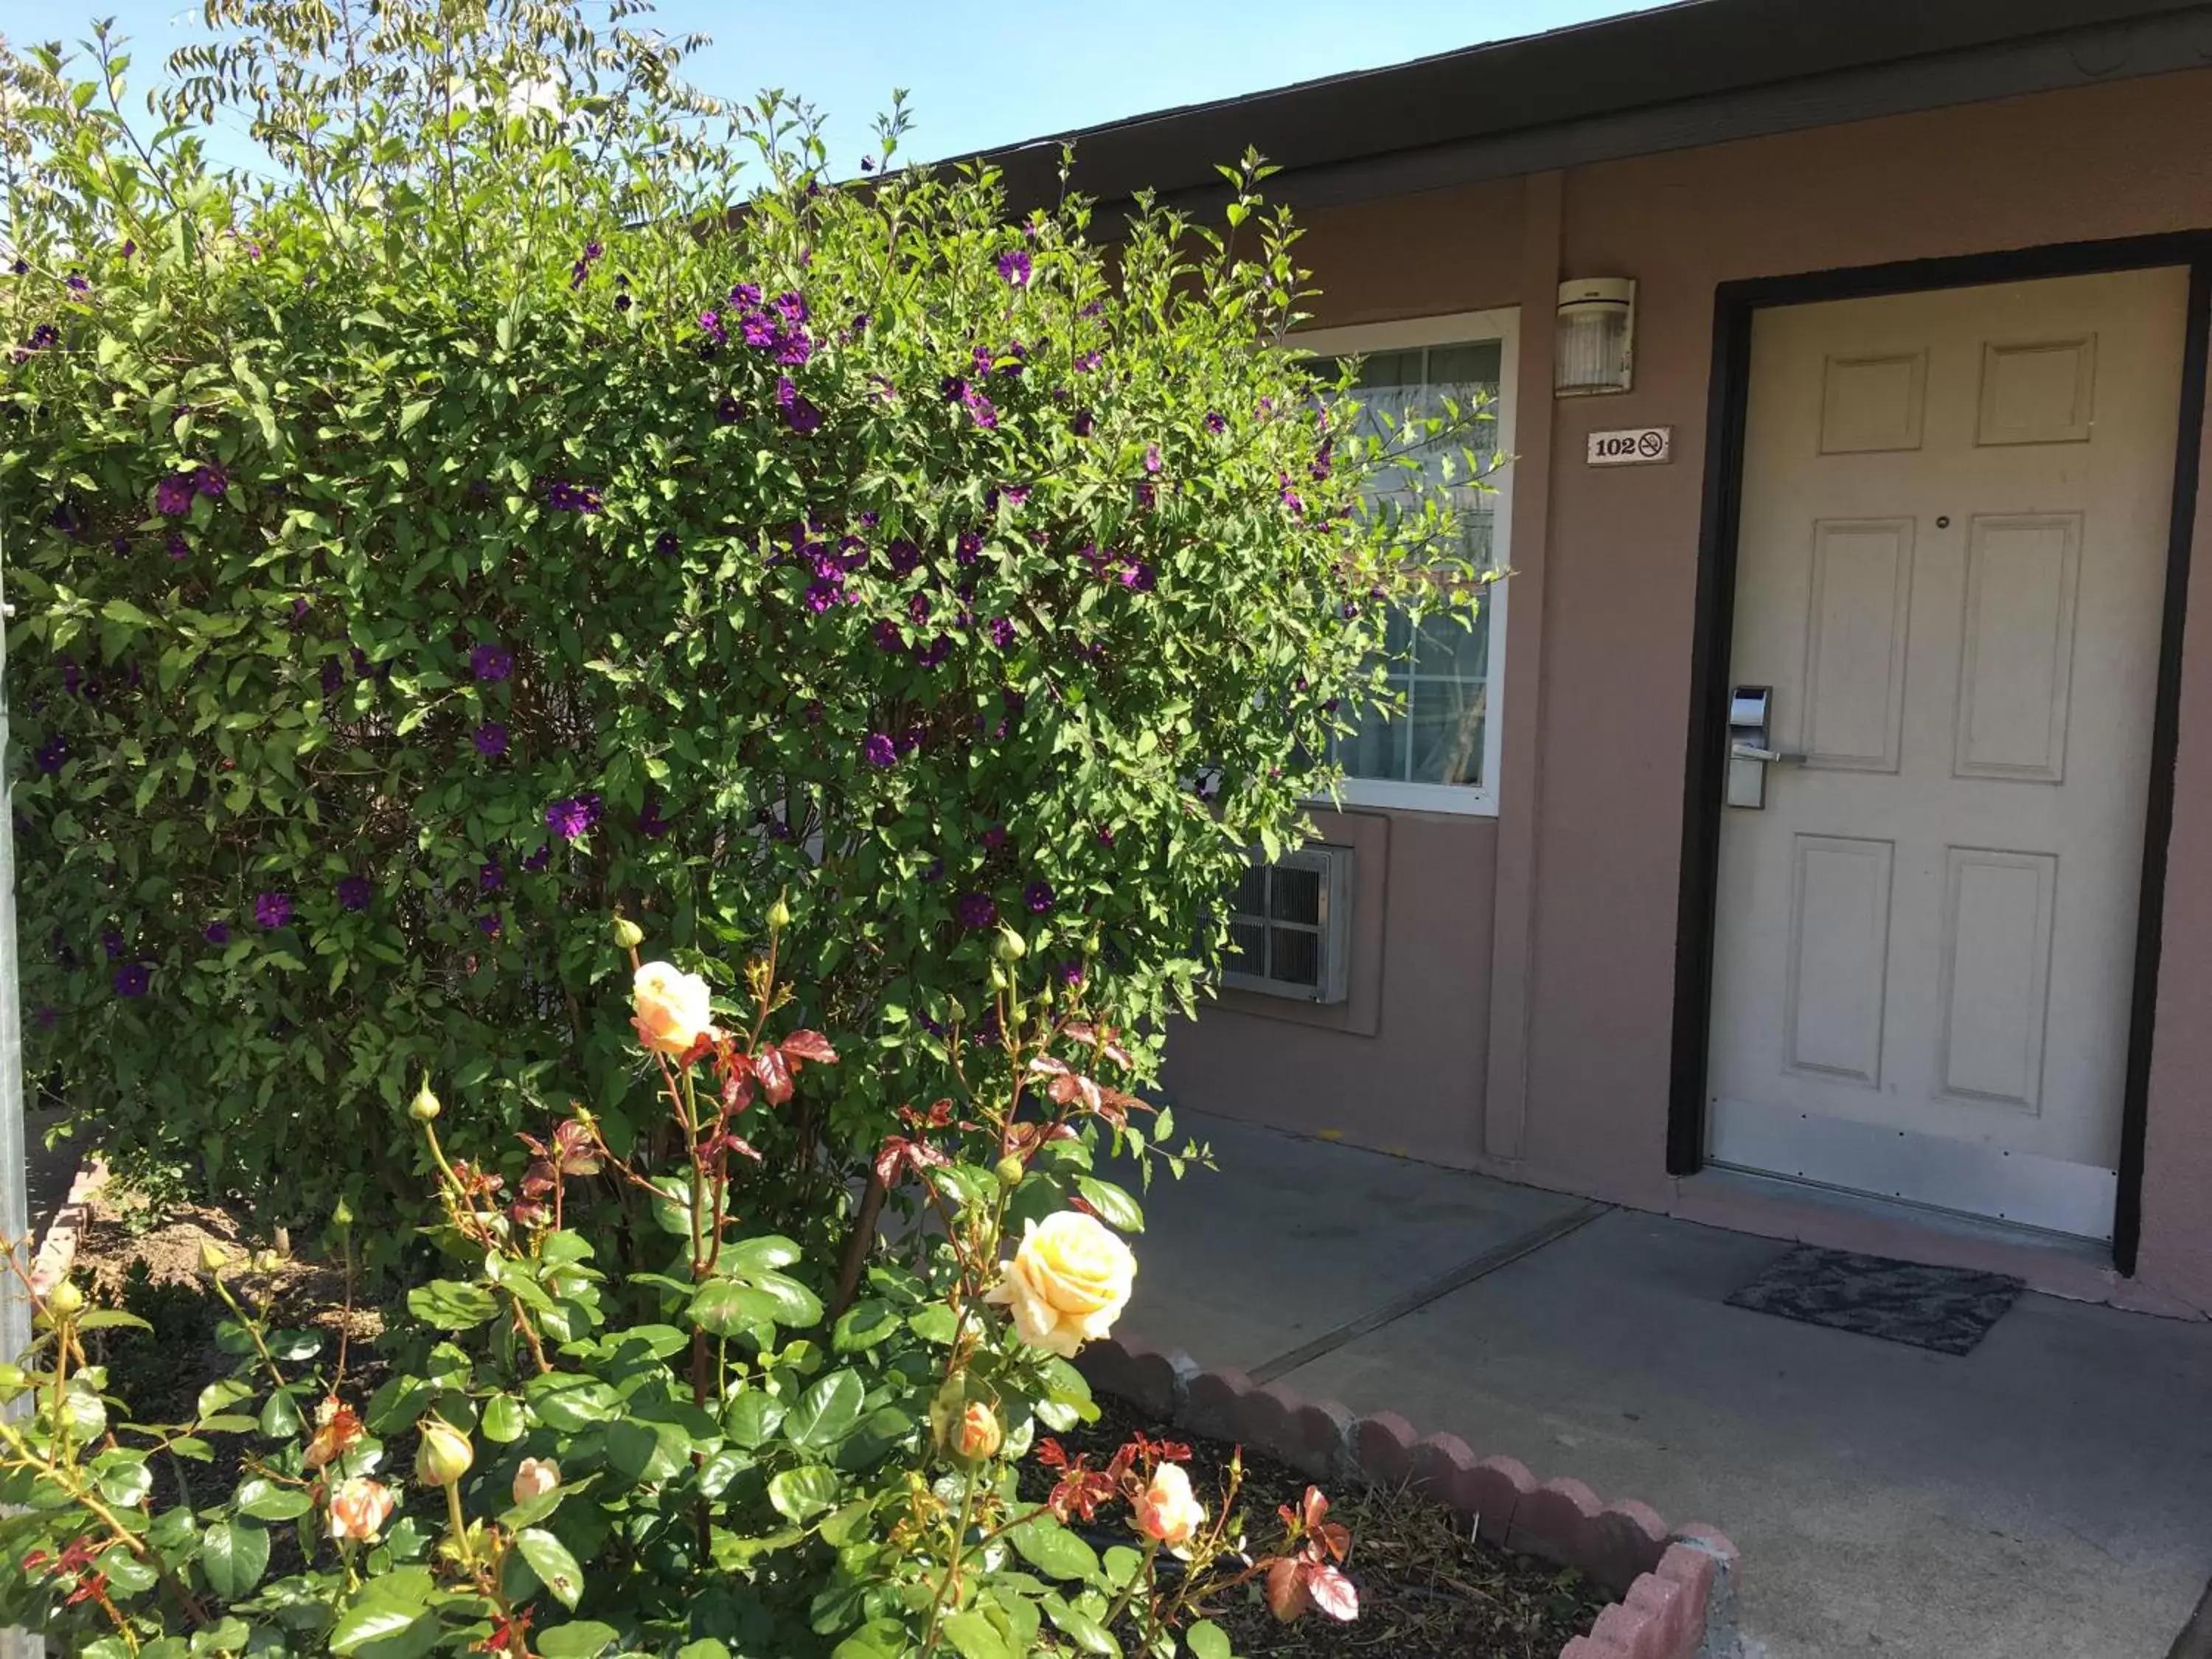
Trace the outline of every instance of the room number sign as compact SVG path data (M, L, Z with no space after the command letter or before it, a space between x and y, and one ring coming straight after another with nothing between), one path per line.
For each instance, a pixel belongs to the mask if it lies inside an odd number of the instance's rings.
M1672 459L1672 428L1669 425L1637 428L1593 432L1589 435L1587 461L1592 466L1646 465L1668 462Z

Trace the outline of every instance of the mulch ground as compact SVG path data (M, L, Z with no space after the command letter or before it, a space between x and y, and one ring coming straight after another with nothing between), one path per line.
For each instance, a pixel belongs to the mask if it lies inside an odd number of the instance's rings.
M1447 1508L1404 1490L1329 1492L1331 1517L1351 1528L1353 1542L1344 1570L1360 1592L1357 1620L1341 1624L1313 1611L1287 1627L1268 1614L1254 1584L1235 1591L1209 1614L1228 1632L1236 1652L1275 1659L1554 1659L1571 1637L1585 1632L1612 1597L1577 1572L1510 1553L1472 1536L1466 1522ZM1234 1447L1192 1437L1146 1419L1122 1402L1102 1397L1100 1421L1058 1437L1068 1451L1091 1453L1092 1468L1102 1466L1135 1432L1188 1444L1193 1488L1211 1512L1217 1507ZM1275 1510L1280 1504L1297 1505L1310 1481L1273 1458L1246 1451L1239 1498L1249 1542L1262 1547L1276 1537ZM1023 1495L1042 1502L1054 1479L1031 1458L1023 1468ZM1097 1545L1130 1541L1125 1532L1078 1527Z

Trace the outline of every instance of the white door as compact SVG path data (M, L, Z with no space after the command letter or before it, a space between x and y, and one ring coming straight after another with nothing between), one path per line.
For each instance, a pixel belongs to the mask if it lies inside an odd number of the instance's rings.
M1723 809L1709 1054L1709 1154L1715 1162L2094 1238L2112 1235L2188 277L2172 268L1769 308L1754 320L1730 675L1735 684L1772 688L1764 807Z

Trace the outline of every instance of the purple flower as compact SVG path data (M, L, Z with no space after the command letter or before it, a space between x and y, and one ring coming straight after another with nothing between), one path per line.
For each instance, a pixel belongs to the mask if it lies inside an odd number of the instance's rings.
M885 550L885 562L892 579L902 580L911 575L921 562L922 556L920 547L910 539L902 538L892 540Z
M188 557L191 550L189 543L181 532L172 531L167 538L165 550L173 560L181 561Z
M955 917L963 927L972 929L986 928L996 924L998 915L996 903L989 895L976 891L969 891L960 896L955 905Z
M777 363L788 366L804 366L811 358L814 348L810 334L801 327L781 331L776 337L775 354Z
M33 1016L33 1024L39 1030L52 1030L58 1020L58 1011L52 1004L40 1005Z
M714 406L714 414L718 422L726 425L736 423L742 418L743 410L736 398L726 392L719 398Z
M1034 914L1042 915L1048 913L1054 906L1055 896L1054 890L1048 883L1040 879L1030 882L1024 890L1024 899L1026 908Z
M544 820L550 830L565 841L573 841L587 833L596 825L602 811L600 799L597 793L587 793L555 801L545 809Z
M842 579L836 577L818 577L810 583L804 595L804 602L811 612L819 614L824 612L846 596Z
M336 693L342 688L344 682L344 667L338 659L331 658L325 660L319 673L319 681L320 689L326 696Z
M1016 287L1026 286L1031 279L1032 262L1030 255L1025 250L1015 249L999 254L996 263L998 272L1004 281Z
M60 733L54 733L36 750L35 760L40 770L48 775L58 774L64 766L68 752L67 742Z
M477 878L478 890L487 892L495 890L503 885L505 877L502 866L495 860L487 861L480 866Z
M1122 585L1136 592L1149 592L1154 589L1156 578L1152 567L1145 562L1135 561L1119 573L1119 579Z
M920 724L912 724L902 729L897 740L897 751L902 755L915 751L922 746L926 735L926 729Z
M972 565L978 560L982 544L980 534L973 531L963 531L958 534L956 544L956 562L962 566Z
M501 930L501 917L495 912L482 914L476 918L476 926L487 938L495 939L500 936Z
M1080 960L1071 959L1060 964L1055 971L1065 985L1073 988L1080 988L1085 980L1085 969Z
M1324 440L1316 451L1309 468L1310 475L1316 481L1327 479L1331 474L1333 440Z
M994 824L985 830L980 838L980 843L988 851L995 851L1004 847L1009 839L1009 833L1003 824Z
M1115 845L1115 833L1110 828L1100 827L1095 833L1095 838L1103 846L1110 848Z
M576 484L566 480L555 479L548 482L545 488L547 504L553 510L576 513L581 514L594 514L605 510L602 493L597 487Z
M228 945L230 938L230 930L227 922L219 919L209 922L203 930L203 938L209 945L220 947Z
M636 823L637 831L646 838L658 840L664 836L670 827L669 821L662 816L659 809L660 804L657 798L648 798L641 811Z
M1226 424L1224 417L1218 412L1209 410L1205 416L1203 423L1209 433L1218 435L1225 431Z
M166 516L180 516L189 509L194 491L194 481L191 474L178 473L165 477L157 487L155 496L156 511Z
M952 641L949 636L940 632L925 647L917 647L914 654L917 665L925 669L933 669L944 661L951 650Z
M280 891L264 891L257 896L254 902L253 912L257 924L265 930L276 930L288 925L292 914L293 902L289 895Z
M820 725L826 714L825 705L818 699L809 699L803 708L803 714L809 725Z
M739 319L740 336L745 344L755 349L765 349L775 343L780 331L773 318L764 312L755 310L744 313Z
M145 963L132 963L118 968L113 975L113 988L119 997L136 998L145 994L150 983L150 970Z
M886 733L869 733L861 744L862 757L867 764L878 768L887 768L894 764L897 758L896 746L892 738Z
M507 751L509 738L507 730L501 722L488 720L478 726L472 735L472 742L477 752L486 757L499 757Z
M617 295L614 301L615 307L620 312L626 312L631 308L633 302L630 295L626 293L622 293Z
M992 619L988 625L988 631L994 645L1002 649L1009 648L1017 638L1018 630L1013 622L1006 617L999 617Z
M497 642L477 643L470 653L469 664L473 677L480 682L490 683L504 681L511 676L514 666L513 653Z
M342 879L337 884L336 895L342 907L346 910L357 912L366 910L371 902L373 893L371 883L365 878L354 874Z
M702 311L697 319L701 330L719 343L726 343L727 336L716 312L711 309Z
M656 539L653 548L655 554L664 558L675 557L680 550L680 540L674 532L664 532Z
M111 962L123 956L125 942L120 933L112 928L103 931L101 941L104 956Z
M1074 361L1073 367L1079 372L1092 372L1100 368L1103 362L1103 356L1097 349L1079 356Z
M550 863L551 849L550 842L524 859L522 867L527 872L534 873L544 872Z
M88 281L81 272L71 271L65 279L65 284L73 293L82 294L88 293L90 286Z
M728 297L731 304L747 308L757 307L761 304L762 290L756 283L739 282L730 289Z
M999 422L995 407L989 398L978 391L971 389L963 400L970 417L978 428L988 429L994 428Z
M907 608L909 623L918 629L927 624L931 614L931 601L926 592L917 591L909 597Z
M1071 421L1071 428L1074 435L1079 438L1088 438L1095 428L1095 419L1091 410L1084 409L1077 410Z
M788 326L796 327L810 320L811 313L805 300L796 290L790 290L779 295L773 302L774 307Z
M118 556L127 556L132 550L132 544L130 538L125 534L119 533L112 538L111 545L112 552Z
M933 859L921 872L921 880L929 883L934 883L943 878L945 869L944 860L940 857Z
M12 275L21 276L28 274L30 268L27 260L19 257L11 261L9 268Z
M776 398L783 420L791 429L802 434L811 434L819 427L822 417L819 410L798 392L794 383L787 376L778 376Z
M997 493L1010 507L1018 508L1024 505L1030 493L1030 486L1009 484L1005 486Z
M200 468L195 476L195 487L198 495L213 499L222 499L228 491L228 470L219 462L211 462Z
M1162 462L1159 448L1157 443L1147 444L1144 459L1144 466L1146 473L1156 474L1161 471Z

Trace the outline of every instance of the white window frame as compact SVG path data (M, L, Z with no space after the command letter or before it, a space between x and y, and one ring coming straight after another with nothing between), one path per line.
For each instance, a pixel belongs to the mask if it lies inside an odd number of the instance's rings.
M1498 463L1486 481L1494 487L1492 544L1493 560L1501 569L1512 568L1512 465L1518 396L1518 307L1429 316L1395 322L1304 331L1286 337L1285 348L1304 355L1334 357L1495 340L1500 346L1500 377L1492 445ZM1502 758L1509 580L1486 585L1481 601L1490 612L1481 784L1471 786L1344 777L1333 798L1312 800L1317 805L1341 805L1494 817L1499 812L1498 783Z

